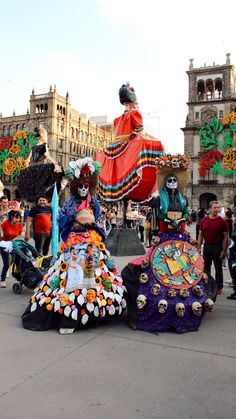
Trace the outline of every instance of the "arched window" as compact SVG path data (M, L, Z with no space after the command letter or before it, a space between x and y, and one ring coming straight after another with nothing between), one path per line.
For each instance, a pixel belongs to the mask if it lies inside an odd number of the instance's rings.
M72 126L71 131L71 137L74 138L74 128Z
M39 105L37 103L35 110L36 114L39 113Z
M40 112L43 113L44 111L44 105L42 103L40 106Z
M80 137L82 142L84 141L84 133L82 130L80 133Z
M76 139L79 139L79 132L77 128L76 128L75 132L76 130Z
M6 137L8 134L8 128L5 126L3 126L3 137Z
M22 126L22 130L25 131L27 130L27 126L26 123L23 123Z
M48 110L48 104L46 102L44 106L45 112L49 111Z
M204 93L205 89L204 82L203 80L199 80L197 84L197 94L198 100L203 100L204 98Z
M206 82L206 92L207 100L211 100L214 96L214 86L213 81L212 79L208 79Z
M20 131L20 124L17 124L16 127L16 131Z
M222 80L220 79L216 79L215 82L215 98L218 99L222 98Z
M14 132L14 130L13 126L10 126L9 129L9 136L12 137Z

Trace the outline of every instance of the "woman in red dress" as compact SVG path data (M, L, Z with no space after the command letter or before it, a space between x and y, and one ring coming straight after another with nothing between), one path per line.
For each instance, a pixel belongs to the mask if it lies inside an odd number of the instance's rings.
M104 200L109 201L121 200L122 198L129 199L136 201L143 201L149 198L156 189L156 175L157 171L154 159L163 153L163 147L160 141L147 138L141 135L143 128L142 116L139 110L136 95L133 88L127 83L120 88L119 95L121 104L125 106L125 110L123 114L114 120L115 136L115 141L103 151L97 153L96 159L100 161L102 166L98 184L100 193Z

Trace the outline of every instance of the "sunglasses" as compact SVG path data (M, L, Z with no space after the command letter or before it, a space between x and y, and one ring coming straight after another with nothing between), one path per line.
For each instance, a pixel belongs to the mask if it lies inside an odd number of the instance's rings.
M84 189L82 188L86 189L89 189L89 184L80 184L78 187L78 189Z

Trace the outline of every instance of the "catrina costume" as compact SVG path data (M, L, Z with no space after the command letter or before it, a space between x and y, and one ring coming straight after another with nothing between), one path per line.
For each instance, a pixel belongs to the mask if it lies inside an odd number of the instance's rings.
M91 195L97 185L97 175L100 169L100 163L88 158L70 162L70 167L64 170L71 180L70 187L72 196L64 204L60 211L58 219L61 237L60 250L57 258L35 291L25 312L22 317L23 326L27 329L34 330L44 330L56 328L63 334L70 333L78 329L97 323L100 318L109 318L121 315L126 307L125 291L121 277L115 266L114 261L109 255L104 242L105 238L102 219L98 203Z
M153 218L152 222L153 234L152 245L144 257L139 257L129 262L122 272L122 277L128 292L127 300L128 310L128 320L132 329L137 329L155 333L174 330L178 333L198 330L206 311L212 311L216 292L216 288L214 279L206 275L202 258L194 242L185 228L185 224L188 219L188 207L187 198L182 194L187 182L187 170L190 160L185 156L162 156L155 160L159 168L158 180L160 195L151 202L153 210Z
M151 197L152 193L156 190L156 171L155 158L163 153L163 147L160 141L156 140L152 140L141 135L143 128L143 122L141 113L137 108L137 99L133 88L128 83L121 87L119 91L120 103L125 106L125 110L123 114L114 120L115 137L115 141L104 150L96 154L96 159L101 162L102 167L98 183L100 194L104 200L109 201L121 200L122 198L129 199L136 201L143 201Z
M41 196L46 196L49 201L51 201L54 186L56 182L58 192L60 191L63 174L62 168L48 155L47 140L47 131L43 128L35 128L35 136L38 140L38 143L32 149L31 161L29 166L20 172L18 184L18 189L22 197L29 202L34 202Z

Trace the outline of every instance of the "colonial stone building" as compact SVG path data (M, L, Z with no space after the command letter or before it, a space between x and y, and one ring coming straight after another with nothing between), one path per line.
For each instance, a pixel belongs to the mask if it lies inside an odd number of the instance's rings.
M13 112L13 116L3 117L0 114L0 137L13 136L14 131L24 130L28 132L33 131L35 127L44 127L48 133L48 142L50 154L57 162L61 163L64 167L68 166L69 160L74 160L80 157L89 156L93 157L98 150L103 148L113 141L113 133L111 124L107 123L103 115L101 122L98 117L89 119L71 106L68 92L65 97L58 94L55 85L53 89L51 86L49 92L44 94L35 94L34 89L30 97L30 107L25 115L17 115ZM10 199L20 198L17 188L17 179L10 179L4 175L1 179L5 186L5 192Z
M236 206L236 176L225 176L215 174L210 171L203 178L199 173L199 159L203 154L203 150L200 144L199 130L206 124L210 122L212 118L217 117L221 122L224 115L236 112L236 78L235 69L230 60L230 54L226 54L226 63L222 65L216 65L214 62L212 66L204 66L196 69L191 58L189 68L187 72L189 80L188 95L188 112L185 127L182 129L184 133L184 144L185 154L190 155L192 159L191 168L191 178L187 187L187 196L191 207L195 209L202 207L208 207L210 201L217 199L223 207Z

